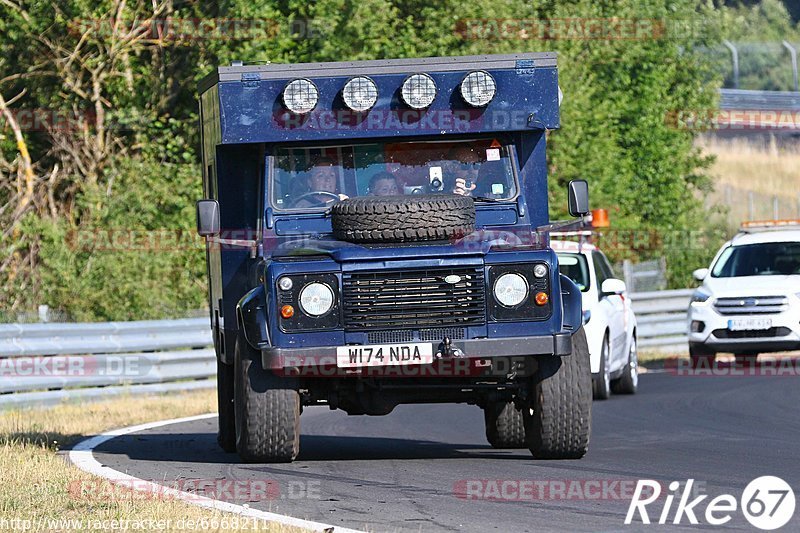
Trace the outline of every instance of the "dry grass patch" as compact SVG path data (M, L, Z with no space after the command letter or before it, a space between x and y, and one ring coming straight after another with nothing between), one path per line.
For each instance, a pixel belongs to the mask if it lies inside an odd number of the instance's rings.
M726 185L740 190L750 190L763 195L787 197L797 201L800 190L800 143L794 146L780 147L774 144L765 147L745 140L735 140L725 141L706 139L699 142L699 146L707 153L718 156L711 170L718 191Z
M71 531L236 531L300 531L295 529L195 507L185 502L161 497L142 497L141 493L110 487L99 497L83 497L75 487L100 487L103 481L72 466L57 452L88 436L110 429L152 421L208 413L216 410L215 391L199 391L166 396L130 397L85 404L67 404L48 409L0 412L0 530Z

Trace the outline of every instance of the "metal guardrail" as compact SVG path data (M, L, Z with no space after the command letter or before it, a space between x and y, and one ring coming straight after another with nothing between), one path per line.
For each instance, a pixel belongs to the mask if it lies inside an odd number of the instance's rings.
M638 347L642 350L654 350L668 352L688 352L687 329L687 313L691 296L695 289L681 289L676 290L635 293L629 294L637 321L638 335Z
M215 387L216 362L207 318L172 320L98 323L0 324L0 409L54 404L66 401L102 398L130 394L142 394ZM637 317L640 349L686 352L686 313L692 289L629 294Z
M786 91L767 91L751 90L729 89L720 89L720 108L724 110L737 110L770 111L782 110L791 111L800 111L800 92Z
M215 387L212 377L216 375L216 365L208 318L172 320L95 323L0 324L0 408L53 404L67 400L106 397L127 394L141 394Z

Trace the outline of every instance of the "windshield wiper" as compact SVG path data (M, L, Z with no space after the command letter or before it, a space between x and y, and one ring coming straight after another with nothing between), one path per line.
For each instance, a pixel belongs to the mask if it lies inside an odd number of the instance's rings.
M510 201L507 199L497 198L493 198L482 196L472 196L472 197L474 201L493 202L503 202Z

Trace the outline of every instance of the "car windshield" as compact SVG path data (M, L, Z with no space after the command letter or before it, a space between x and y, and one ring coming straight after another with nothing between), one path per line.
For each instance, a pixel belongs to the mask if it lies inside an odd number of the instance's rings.
M274 153L271 176L271 203L277 210L317 210L325 208L346 197L424 194L465 194L479 201L512 200L518 192L510 156L510 146L495 139L476 140L407 142L305 147L278 147Z
M590 279L587 259L584 255L580 254L562 253L558 253L559 272L572 280L579 288L583 292L589 291L590 286Z
M724 250L712 271L712 277L722 278L770 275L800 275L800 242L773 242L738 246L731 246Z

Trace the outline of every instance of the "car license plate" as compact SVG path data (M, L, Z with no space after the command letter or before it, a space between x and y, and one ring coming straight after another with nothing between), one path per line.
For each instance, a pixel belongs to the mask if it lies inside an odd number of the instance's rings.
M433 360L433 345L429 343L410 343L406 344L368 345L337 347L337 366L343 368L400 365L431 364Z
M746 318L742 319L732 319L728 321L728 330L733 331L762 330L770 329L772 326L772 320L769 318Z

